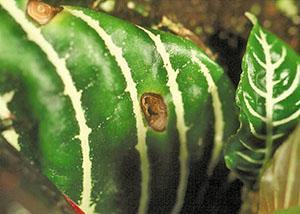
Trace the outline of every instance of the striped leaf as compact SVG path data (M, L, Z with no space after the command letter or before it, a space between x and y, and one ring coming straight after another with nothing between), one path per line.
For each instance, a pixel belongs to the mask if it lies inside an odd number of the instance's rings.
M212 174L220 159L223 143L236 128L236 121L232 85L222 69L191 42L167 33L142 28L107 15L86 9L73 7L54 8L41 2L20 0L15 1L0 0L0 100L6 115L13 115L14 143L22 152L40 165L43 172L87 213L178 213L182 210L189 212L202 204L196 199L203 190L207 177Z
M255 183L263 167L272 156L275 150L283 141L290 132L296 125L299 120L300 110L300 57L282 41L261 27L253 15L247 14L254 25L249 37L246 52L243 58L242 67L243 71L236 95L236 102L240 109L240 128L236 135L231 139L227 146L225 158L227 166L236 172L246 183L251 184Z

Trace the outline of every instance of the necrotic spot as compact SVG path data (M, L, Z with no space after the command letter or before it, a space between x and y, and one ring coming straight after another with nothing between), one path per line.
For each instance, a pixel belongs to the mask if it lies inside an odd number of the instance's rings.
M62 8L60 8L54 7L38 0L31 0L33 1L29 1L27 7L27 14L34 20L41 25L47 24L56 14L62 10Z
M151 93L144 93L141 98L140 104L145 117L147 121L149 126L156 131L160 132L164 131L167 125L167 121L168 117L167 112L167 107L163 99L159 94Z

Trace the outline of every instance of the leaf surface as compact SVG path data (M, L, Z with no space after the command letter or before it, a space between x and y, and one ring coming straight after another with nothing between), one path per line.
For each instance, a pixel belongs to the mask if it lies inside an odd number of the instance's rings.
M278 211L278 213L293 213L294 209L299 211L300 201L300 181L298 177L300 173L300 125L295 129L295 130L278 150L276 151L272 160L265 171L262 175L260 182L259 199L259 213L271 213L277 210L281 210L288 209L292 207L297 207L299 208L294 208L289 211Z
M12 126L18 135L18 144L21 151L28 156L35 155L44 174L48 177L87 213L165 213L190 212L201 207L198 195L205 191L208 177L220 166L224 168L221 157L223 144L237 127L232 84L220 66L210 59L192 42L165 32L142 28L105 14L84 8L68 6L58 9L38 1L19 0L13 1L0 0L0 101L8 112L16 116ZM49 8L52 16L43 18ZM8 100L4 95L8 93L14 95Z
M300 57L282 41L271 33L262 28L253 15L247 14L252 21L254 25L249 37L246 51L243 58L242 67L243 71L236 95L236 102L240 109L240 128L235 136L233 136L227 146L225 158L227 166L233 170L247 183L252 184L256 182L261 170L272 156L275 150L282 142L299 121L300 109Z

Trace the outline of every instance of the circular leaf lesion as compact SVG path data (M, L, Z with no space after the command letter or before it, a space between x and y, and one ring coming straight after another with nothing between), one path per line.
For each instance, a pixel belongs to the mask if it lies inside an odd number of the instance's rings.
M141 97L140 103L143 113L148 124L153 130L160 132L164 131L166 128L168 120L167 107L162 96L158 94L154 93L144 93Z
M39 24L41 25L45 25L46 24L58 13L63 9L60 7L55 7L43 2L39 0L30 0L27 5L27 13L29 17L30 17Z

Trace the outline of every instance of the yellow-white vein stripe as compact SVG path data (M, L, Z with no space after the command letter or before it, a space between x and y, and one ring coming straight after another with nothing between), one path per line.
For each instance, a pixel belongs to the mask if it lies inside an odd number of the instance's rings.
M15 92L13 91L12 91L1 95L0 96L0 120L9 118L11 115L11 113L8 108L8 104L13 98ZM9 129L4 131L1 133L3 136L7 141L9 143L17 150L19 151L21 150L20 146L18 142L19 136L15 129L13 128L9 128Z
M218 89L208 69L205 64L201 62L194 51L192 51L192 61L196 63L200 68L200 69L204 76L208 84L208 92L211 93L212 98L212 102L214 110L215 122L214 127L215 131L214 140L214 145L213 152L211 158L211 160L208 167L208 175L212 174L213 170L217 164L221 153L223 144L221 143L223 142L224 122L222 108L222 104L218 93Z
M170 61L168 52L166 50L161 40L159 35L156 35L149 31L141 27L138 27L148 34L153 41L156 47L156 49L162 58L164 66L166 70L168 75L168 79L167 86L169 87L170 91L174 104L175 108L175 112L177 117L176 125L179 133L180 145L179 157L180 165L180 177L179 184L177 192L177 198L175 206L173 208L172 213L179 213L184 203L185 194L186 192L189 173L188 160L187 137L186 135L188 128L185 123L184 116L184 107L183 102L182 95L176 80L179 72L174 70Z
M83 160L82 164L83 172L83 188L82 195L81 208L87 213L94 213L94 206L91 205L91 189L92 191L91 166L92 166L91 161L89 157L90 150L88 137L91 131L91 129L87 126L83 108L81 104L81 92L76 89L73 82L70 72L67 67L65 59L59 57L59 56L52 46L43 36L40 29L27 20L23 11L18 8L15 1L0 0L0 4L14 19L22 28L26 32L28 39L32 41L40 47L42 51L46 54L48 59L53 65L56 69L57 73L61 79L64 85L64 94L70 97L71 102L75 111L75 116L79 126L79 133L78 137L81 142L82 156Z
M0 95L0 119L4 119L9 118L9 117L11 113L8 108L8 106L7 106L9 102L11 102L12 99L14 95L14 91L10 91L12 92L8 92L4 94Z
M126 60L123 56L121 48L116 46L113 41L111 37L100 25L99 21L94 19L89 16L85 15L82 11L66 7L65 9L75 16L81 19L92 28L96 31L99 36L104 42L106 46L110 53L114 56L116 61L119 66L126 81L127 85L126 91L128 91L130 95L133 105L133 109L136 119L136 123L138 142L135 148L139 151L141 163L141 167L140 167L142 175L141 182L141 195L139 208L138 213L142 214L146 213L148 208L149 192L149 178L150 174L149 163L147 152L146 141L146 135L147 129L144 124L141 110L139 106L139 102L136 84L133 79L131 74L131 70Z

